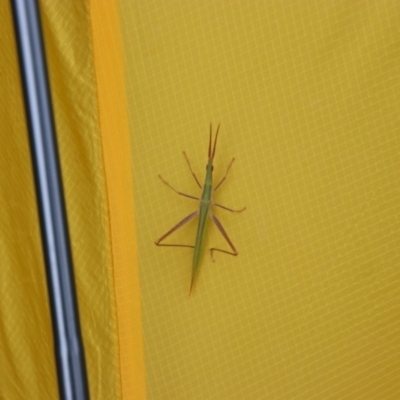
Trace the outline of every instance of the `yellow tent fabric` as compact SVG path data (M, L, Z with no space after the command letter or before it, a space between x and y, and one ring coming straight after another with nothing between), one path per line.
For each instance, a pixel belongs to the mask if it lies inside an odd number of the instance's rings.
M400 307L400 233L399 46L400 6L395 2L254 2L120 1L56 2L40 1L73 249L79 304L91 395L95 399L398 399L400 395ZM50 319L23 106L9 5L0 1L0 16L2 32L0 134L2 147L0 185L0 288L0 376L7 377L0 387L0 399L57 399ZM197 202L177 196L156 177L160 172L169 183L186 194L201 195L180 152L185 150L200 181L204 176L210 123L222 123L215 162L215 180L221 179L232 157L237 158L228 177L214 199L231 208L248 207L241 215L215 210L239 252L238 258L218 253L214 264L206 251L194 293L188 297L191 268L191 250L155 247L154 241L197 207ZM193 243L196 228L193 222L168 238L168 243ZM206 247L229 248L217 230L210 224Z
M119 2L125 48L130 123L132 132L136 211L145 345L146 376L149 399L400 399L400 306L400 184L400 103L399 66L400 2L246 1L168 1ZM215 253L215 264L206 253L194 295L188 297L192 254L190 249L156 248L153 242L197 207L196 202L176 195L156 177L160 173L172 186L188 194L201 195L181 153L185 149L200 180L204 178L210 121L222 124L215 163L215 180L221 179L232 157L237 157L227 180L214 196L216 201L232 208L248 207L242 215L215 210L240 254L237 258ZM165 242L194 244L195 222ZM230 249L212 223L207 246Z

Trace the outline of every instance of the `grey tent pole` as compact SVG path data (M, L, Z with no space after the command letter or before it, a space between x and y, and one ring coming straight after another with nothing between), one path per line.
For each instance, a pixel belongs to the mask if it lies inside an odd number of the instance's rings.
M11 0L25 105L39 214L42 240L54 337L55 354L60 398L64 400L78 400L89 399L89 394L83 346L80 328L71 254L60 168L55 132L55 128L38 7L37 0Z

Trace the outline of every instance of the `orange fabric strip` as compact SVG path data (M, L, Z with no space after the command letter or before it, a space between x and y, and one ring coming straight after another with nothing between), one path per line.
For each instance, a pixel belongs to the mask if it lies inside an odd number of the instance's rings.
M109 214L116 303L122 399L145 399L146 393L139 288L139 276L137 256L137 244L135 227L132 170L126 96L125 89L123 48L118 16L118 5L116 0L99 1L89 1L93 38L94 62L98 93L100 132L102 138L109 210Z

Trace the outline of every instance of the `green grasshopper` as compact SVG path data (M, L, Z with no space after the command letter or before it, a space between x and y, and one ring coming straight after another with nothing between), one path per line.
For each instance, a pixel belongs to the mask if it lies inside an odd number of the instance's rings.
M212 124L210 124L210 131L208 153L208 162L206 167L206 171L205 183L202 187L197 177L193 171L188 158L184 151L183 154L191 172L197 184L202 190L202 197L200 198L183 193L175 189L159 175L160 180L179 195L194 199L199 201L199 209L187 216L162 236L154 243L158 246L179 247L185 247L194 248L192 267L192 274L189 295L191 294L199 271L201 257L207 229L207 225L210 218L228 243L233 252L216 248L210 248L211 259L215 262L213 252L217 251L232 255L237 256L238 252L231 241L221 223L212 212L212 206L216 206L231 212L243 212L247 207L238 210L234 210L213 202L213 193L219 188L226 178L235 158L232 159L228 166L225 174L219 183L213 189L213 164L220 125L218 125L213 146L212 145ZM177 244L162 244L161 242L174 232L195 218L199 216L196 236L195 245Z

